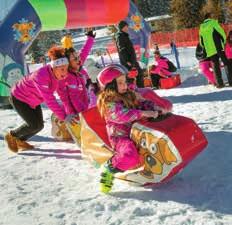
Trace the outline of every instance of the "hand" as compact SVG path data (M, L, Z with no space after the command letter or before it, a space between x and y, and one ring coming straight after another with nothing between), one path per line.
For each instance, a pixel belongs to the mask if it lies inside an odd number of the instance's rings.
M137 100L142 101L146 100L140 93L136 92L134 92Z
M167 109L157 106L155 106L154 110L156 110L160 113L158 114L164 115L168 113L169 111Z
M96 32L93 32L92 28L86 28L86 30L85 34L88 36L95 38L96 36Z
M65 123L71 123L69 124L74 125L78 123L79 121L79 115L77 114L73 115L75 114L69 114L71 115L67 115L65 119Z
M158 111L142 111L142 116L148 118L157 118L159 115Z

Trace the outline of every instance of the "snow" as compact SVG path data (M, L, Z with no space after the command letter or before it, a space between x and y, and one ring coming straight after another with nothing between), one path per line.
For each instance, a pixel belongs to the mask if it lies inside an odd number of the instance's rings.
M57 142L51 137L50 111L44 107L45 128L29 142L35 144L37 148L32 151L23 152L16 155L8 151L3 140L4 132L21 124L21 118L12 110L0 110L0 137L0 200L1 204L0 217L0 225L20 225L24 224L39 225L84 225L95 224L104 225L165 224L174 225L203 224L211 225L232 224L232 137L231 133L232 127L232 88L227 87L220 89L207 85L205 79L198 73L197 62L194 58L194 49L190 48L180 49L180 63L185 66L180 70L183 81L182 85L174 89L157 91L161 96L165 96L174 103L174 113L193 118L203 130L209 142L208 147L181 172L169 182L158 187L148 189L130 186L126 182L116 181L111 194L106 196L98 191L100 171L81 158L80 148L73 143ZM163 54L168 54L169 50L160 50Z

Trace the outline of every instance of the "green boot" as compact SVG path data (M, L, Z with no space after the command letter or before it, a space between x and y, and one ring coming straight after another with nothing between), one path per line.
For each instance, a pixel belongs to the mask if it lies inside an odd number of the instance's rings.
M110 172L108 169L109 168L104 167L104 169L102 173L101 174L100 187L100 191L106 194L110 192L112 188L113 184L114 177L114 173Z
M102 170L100 184L100 191L106 194L110 192L112 188L113 184L114 177L115 173L120 172L122 172L118 169L113 167L111 161L112 160L108 160L104 166L103 165Z

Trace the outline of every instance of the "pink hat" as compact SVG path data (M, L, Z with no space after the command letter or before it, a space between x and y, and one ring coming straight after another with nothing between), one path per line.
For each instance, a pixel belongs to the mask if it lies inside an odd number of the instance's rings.
M100 85L100 86L104 87L109 83L111 82L118 77L123 74L125 74L125 76L128 72L128 70L123 66L119 64L112 64L107 66L98 74L97 79Z

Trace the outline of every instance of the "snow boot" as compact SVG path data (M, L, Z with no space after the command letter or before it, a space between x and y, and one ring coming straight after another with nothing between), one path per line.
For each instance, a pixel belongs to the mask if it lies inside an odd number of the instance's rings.
M106 167L101 174L100 187L100 191L106 194L110 192L112 188L113 185L114 175L112 172L110 172Z
M34 146L30 144L25 141L23 141L17 138L16 141L18 148L18 149L25 150L34 149Z
M107 163L103 165L102 170L103 170L101 174L100 187L100 191L106 194L110 192L112 188L113 184L114 177L115 173L120 172L122 172L116 168L113 167L111 162L110 159Z
M4 138L8 146L8 149L15 153L19 152L18 151L18 149L17 140L16 142L17 138L13 136L12 135L11 133L7 133Z

